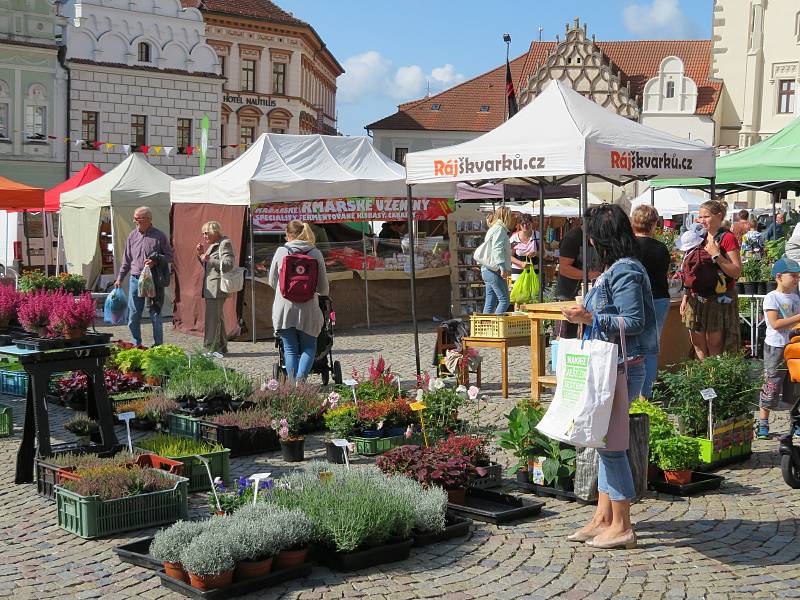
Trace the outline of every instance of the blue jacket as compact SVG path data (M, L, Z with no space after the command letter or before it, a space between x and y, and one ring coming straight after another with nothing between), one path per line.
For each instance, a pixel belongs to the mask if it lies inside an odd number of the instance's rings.
M586 309L595 315L595 323L600 330L594 332L598 338L607 341L618 342L620 332L618 316L623 317L625 328L627 356L630 358L659 353L659 343L654 304L648 275L642 264L638 260L625 258L617 261L608 268L598 279L586 297L584 302Z

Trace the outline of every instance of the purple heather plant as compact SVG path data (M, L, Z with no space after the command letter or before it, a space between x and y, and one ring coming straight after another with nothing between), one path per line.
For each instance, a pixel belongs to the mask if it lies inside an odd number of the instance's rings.
M25 330L34 333L38 333L40 329L48 327L50 323L51 314L54 302L55 296L67 296L63 292L59 293L48 292L44 290L41 290L26 294L23 294L18 310L18 319Z
M167 477L164 473L157 470L143 468L136 465L130 467L115 465L104 465L92 468L80 469L76 473L81 479L63 482L64 487L82 496L98 496L104 500L112 500L146 493L170 489L175 486L175 481Z
M69 329L78 329L85 330L94 323L96 312L96 305L89 292L76 297L65 294L54 295L50 323L50 329L61 333Z
M259 408L255 408L250 410L225 412L210 418L211 422L219 425L234 426L240 429L271 428L272 418L270 412L264 409Z
M0 325L8 324L11 321L16 317L18 308L21 300L21 296L13 286L4 285L0 285Z

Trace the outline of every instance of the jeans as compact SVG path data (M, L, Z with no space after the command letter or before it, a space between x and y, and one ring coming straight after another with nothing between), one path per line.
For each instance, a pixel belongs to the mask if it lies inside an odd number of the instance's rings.
M142 345L141 324L141 320L145 305L146 298L142 297L138 295L138 276L131 275L129 285L129 299L128 308L129 312L128 325L133 339L133 343L137 345ZM156 303L157 310L154 310L154 305L152 302L149 310L149 314L153 329L154 346L163 344L163 330L160 312L163 301L163 289L161 289L162 299L162 303Z
M642 385L641 395L647 398L652 398L652 387L657 375L658 365L658 354L650 354L645 356L645 368L646 372L644 381ZM664 324L670 306L670 298L654 299L654 304L658 337L660 342Z
M485 314L500 314L508 311L510 304L509 292L507 282L502 276L499 271L493 271L485 267L481 267L481 272L482 278L485 283L485 302L483 312Z
M609 451L598 449L599 460L598 483L598 491L607 494L612 501L633 500L636 496L632 473L627 451ZM645 369L644 362L628 366L628 394L629 402L636 398L640 395L645 375Z
M316 338L296 328L290 328L278 331L278 333L283 343L286 372L288 378L295 381L305 379L311 371L315 359L316 349Z
M761 409L774 410L779 408L781 399L784 404L791 405L793 401L793 391L794 385L789 376L784 358L784 348L764 344L763 352L764 358L764 382L759 397L759 405Z

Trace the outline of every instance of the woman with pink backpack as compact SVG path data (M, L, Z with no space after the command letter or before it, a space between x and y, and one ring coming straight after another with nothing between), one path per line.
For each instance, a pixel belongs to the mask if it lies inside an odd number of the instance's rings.
M273 327L283 344L286 373L288 379L296 381L305 379L311 370L315 359L317 339L324 325L324 318L319 302L319 296L329 296L329 287L323 254L315 247L315 235L308 224L294 219L286 227L286 243L277 249L270 267L268 283L275 291L272 313Z

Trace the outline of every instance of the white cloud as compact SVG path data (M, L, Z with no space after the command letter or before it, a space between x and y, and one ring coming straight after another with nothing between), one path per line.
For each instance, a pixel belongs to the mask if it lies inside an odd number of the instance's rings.
M626 28L629 32L643 39L684 39L697 37L697 28L683 12L678 0L653 0L645 4L633 4L626 6L623 10L623 21Z
M429 87L432 94L440 92L466 80L464 75L457 72L455 67L448 63L440 67L433 68L427 75L419 65L400 66L395 68L391 60L383 56L377 51L371 50L346 59L344 63L345 73L338 80L338 100L344 104L355 104L367 97L383 97L402 102L422 97L426 93Z

